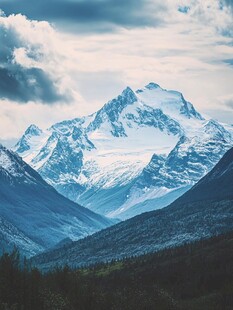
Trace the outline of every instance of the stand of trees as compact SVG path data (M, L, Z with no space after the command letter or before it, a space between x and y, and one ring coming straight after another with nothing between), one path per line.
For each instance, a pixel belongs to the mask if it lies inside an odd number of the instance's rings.
M77 270L72 270L67 267L58 268L45 274L30 266L30 262L25 259L21 259L17 250L9 254L4 254L0 259L0 310L106 310L124 310L128 309L165 310L179 309L188 310L233 310L233 232L224 235L151 254L146 254L142 256L84 268Z

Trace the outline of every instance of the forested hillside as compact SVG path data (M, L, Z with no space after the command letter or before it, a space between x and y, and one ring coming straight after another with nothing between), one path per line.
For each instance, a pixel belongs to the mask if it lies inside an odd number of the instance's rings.
M42 274L36 269L31 269L25 260L22 264L16 251L3 255L0 261L0 310L10 310L33 310L108 310L112 309L131 310L151 309L168 310L176 309L187 310L231 310L233 306L233 232L220 236L175 248L162 251L152 254L94 266L77 270L71 270L67 267L53 270L46 274Z

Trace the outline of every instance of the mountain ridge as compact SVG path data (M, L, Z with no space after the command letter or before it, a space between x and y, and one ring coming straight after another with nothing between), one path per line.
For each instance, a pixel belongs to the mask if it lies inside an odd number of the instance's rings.
M11 151L0 145L0 215L3 223L8 223L15 235L19 235L29 243L34 243L33 248L41 249L45 249L55 245L55 244L68 237L74 240L80 238L112 224L110 220L87 209L69 200L61 195L50 185L45 182L40 175L21 159L18 155Z

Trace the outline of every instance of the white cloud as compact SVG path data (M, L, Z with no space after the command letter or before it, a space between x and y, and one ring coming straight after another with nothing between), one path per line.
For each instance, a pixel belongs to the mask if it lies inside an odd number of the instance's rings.
M233 53L233 48L230 43L233 40L229 37L223 36L222 31L219 31L219 24L214 24L214 17L219 10L217 4L208 8L207 2L203 6L199 0L199 10L202 11L202 18L198 18L197 12L198 8L197 4L188 14L184 14L177 12L177 5L181 1L177 1L176 5L172 6L171 10L174 14L172 15L172 22L165 27L127 30L123 28L119 33L100 35L96 34L91 36L80 36L77 43L73 41L75 47L79 58L79 75L82 71L96 74L101 71L121 73L122 80L125 85L129 85L135 88L140 87L151 80L156 82L167 88L178 89L201 110L212 107L216 108L218 104L216 98L224 93L226 94L232 92L233 67L225 64L223 59L229 59ZM220 11L221 19L227 20L228 13L225 9ZM222 22L222 29L225 29L230 24Z
M0 53L0 73L2 80L0 84L0 97L13 100L24 103L31 101L40 102L47 104L59 101L65 101L70 100L75 94L70 81L69 74L64 66L64 60L67 54L67 50L63 47L64 45L59 36L49 23L28 20L25 16L19 15L0 16L0 36L1 40ZM4 84L3 80L7 81Z
M122 28L113 33L78 34L58 33L46 22L30 21L20 15L7 17L2 17L8 28L17 31L17 35L23 44L15 47L13 53L15 63L25 68L36 67L46 72L57 84L61 93L70 92L74 98L68 105L58 103L55 107L36 102L29 101L26 105L20 105L15 102L4 100L0 101L0 137L9 139L20 135L30 123L35 123L42 127L46 127L57 121L90 113L101 107L107 100L118 94L123 87L128 85L136 89L152 81L159 83L162 87L179 90L202 112L207 112L215 116L221 114L221 120L229 121L229 114L219 113L223 110L231 112L222 98L230 98L232 94L233 66L223 60L232 59L233 52L232 37L232 13L228 7L221 7L218 0L164 0L163 5L168 7L161 16L164 22L160 27L133 28L129 29ZM183 13L178 11L178 7L190 7ZM157 1L151 1L151 6L155 5ZM30 83L35 83L32 77ZM220 112L216 113L217 108Z

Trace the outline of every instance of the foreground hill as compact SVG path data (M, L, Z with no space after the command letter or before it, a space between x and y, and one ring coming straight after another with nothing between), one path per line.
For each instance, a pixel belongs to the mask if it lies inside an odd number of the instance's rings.
M233 229L233 199L232 195L233 189L233 147L225 155L216 167L183 196L168 207L161 210L145 213L136 217L99 232L91 236L50 252L42 254L34 258L33 262L43 269L48 269L56 264L61 265L67 264L71 266L79 266L117 259L121 259L128 256L136 255L140 255L147 252L154 252L169 247L175 246L196 240L205 238L228 231Z
M39 250L51 247L63 239L68 237L74 240L78 239L110 225L111 221L89 210L78 205L59 194L54 188L49 185L41 178L39 174L23 161L19 156L0 145L0 218L2 223L0 232L5 234L5 238L0 241L6 240L6 234L13 237L9 241L10 244L14 243L21 248L20 244L16 242L18 237L22 239L27 238L27 242L31 241L31 249L34 254ZM3 248L7 244L0 244ZM7 229L12 232L7 234Z
M163 89L157 84L151 83L146 86L135 91L128 87L118 96L108 102L94 114L85 117L68 120L58 123L43 131L34 125L30 126L15 147L16 152L29 164L40 173L45 180L65 196L98 213L111 217L126 219L141 213L161 208L168 205L185 192L210 170L218 162L225 152L233 146L232 132L233 128L210 119L205 119L181 93L176 91Z
M19 265L16 253L10 255L4 255L0 260L0 309L13 309L12 305L15 304L14 309L37 310L45 309L50 310L113 310L117 309L126 310L152 310L156 309L163 310L231 310L233 306L233 232L209 239L147 255L106 264L102 264L78 270L70 270L66 267L53 270L46 274L42 274L36 270L30 271L27 266L22 270Z

